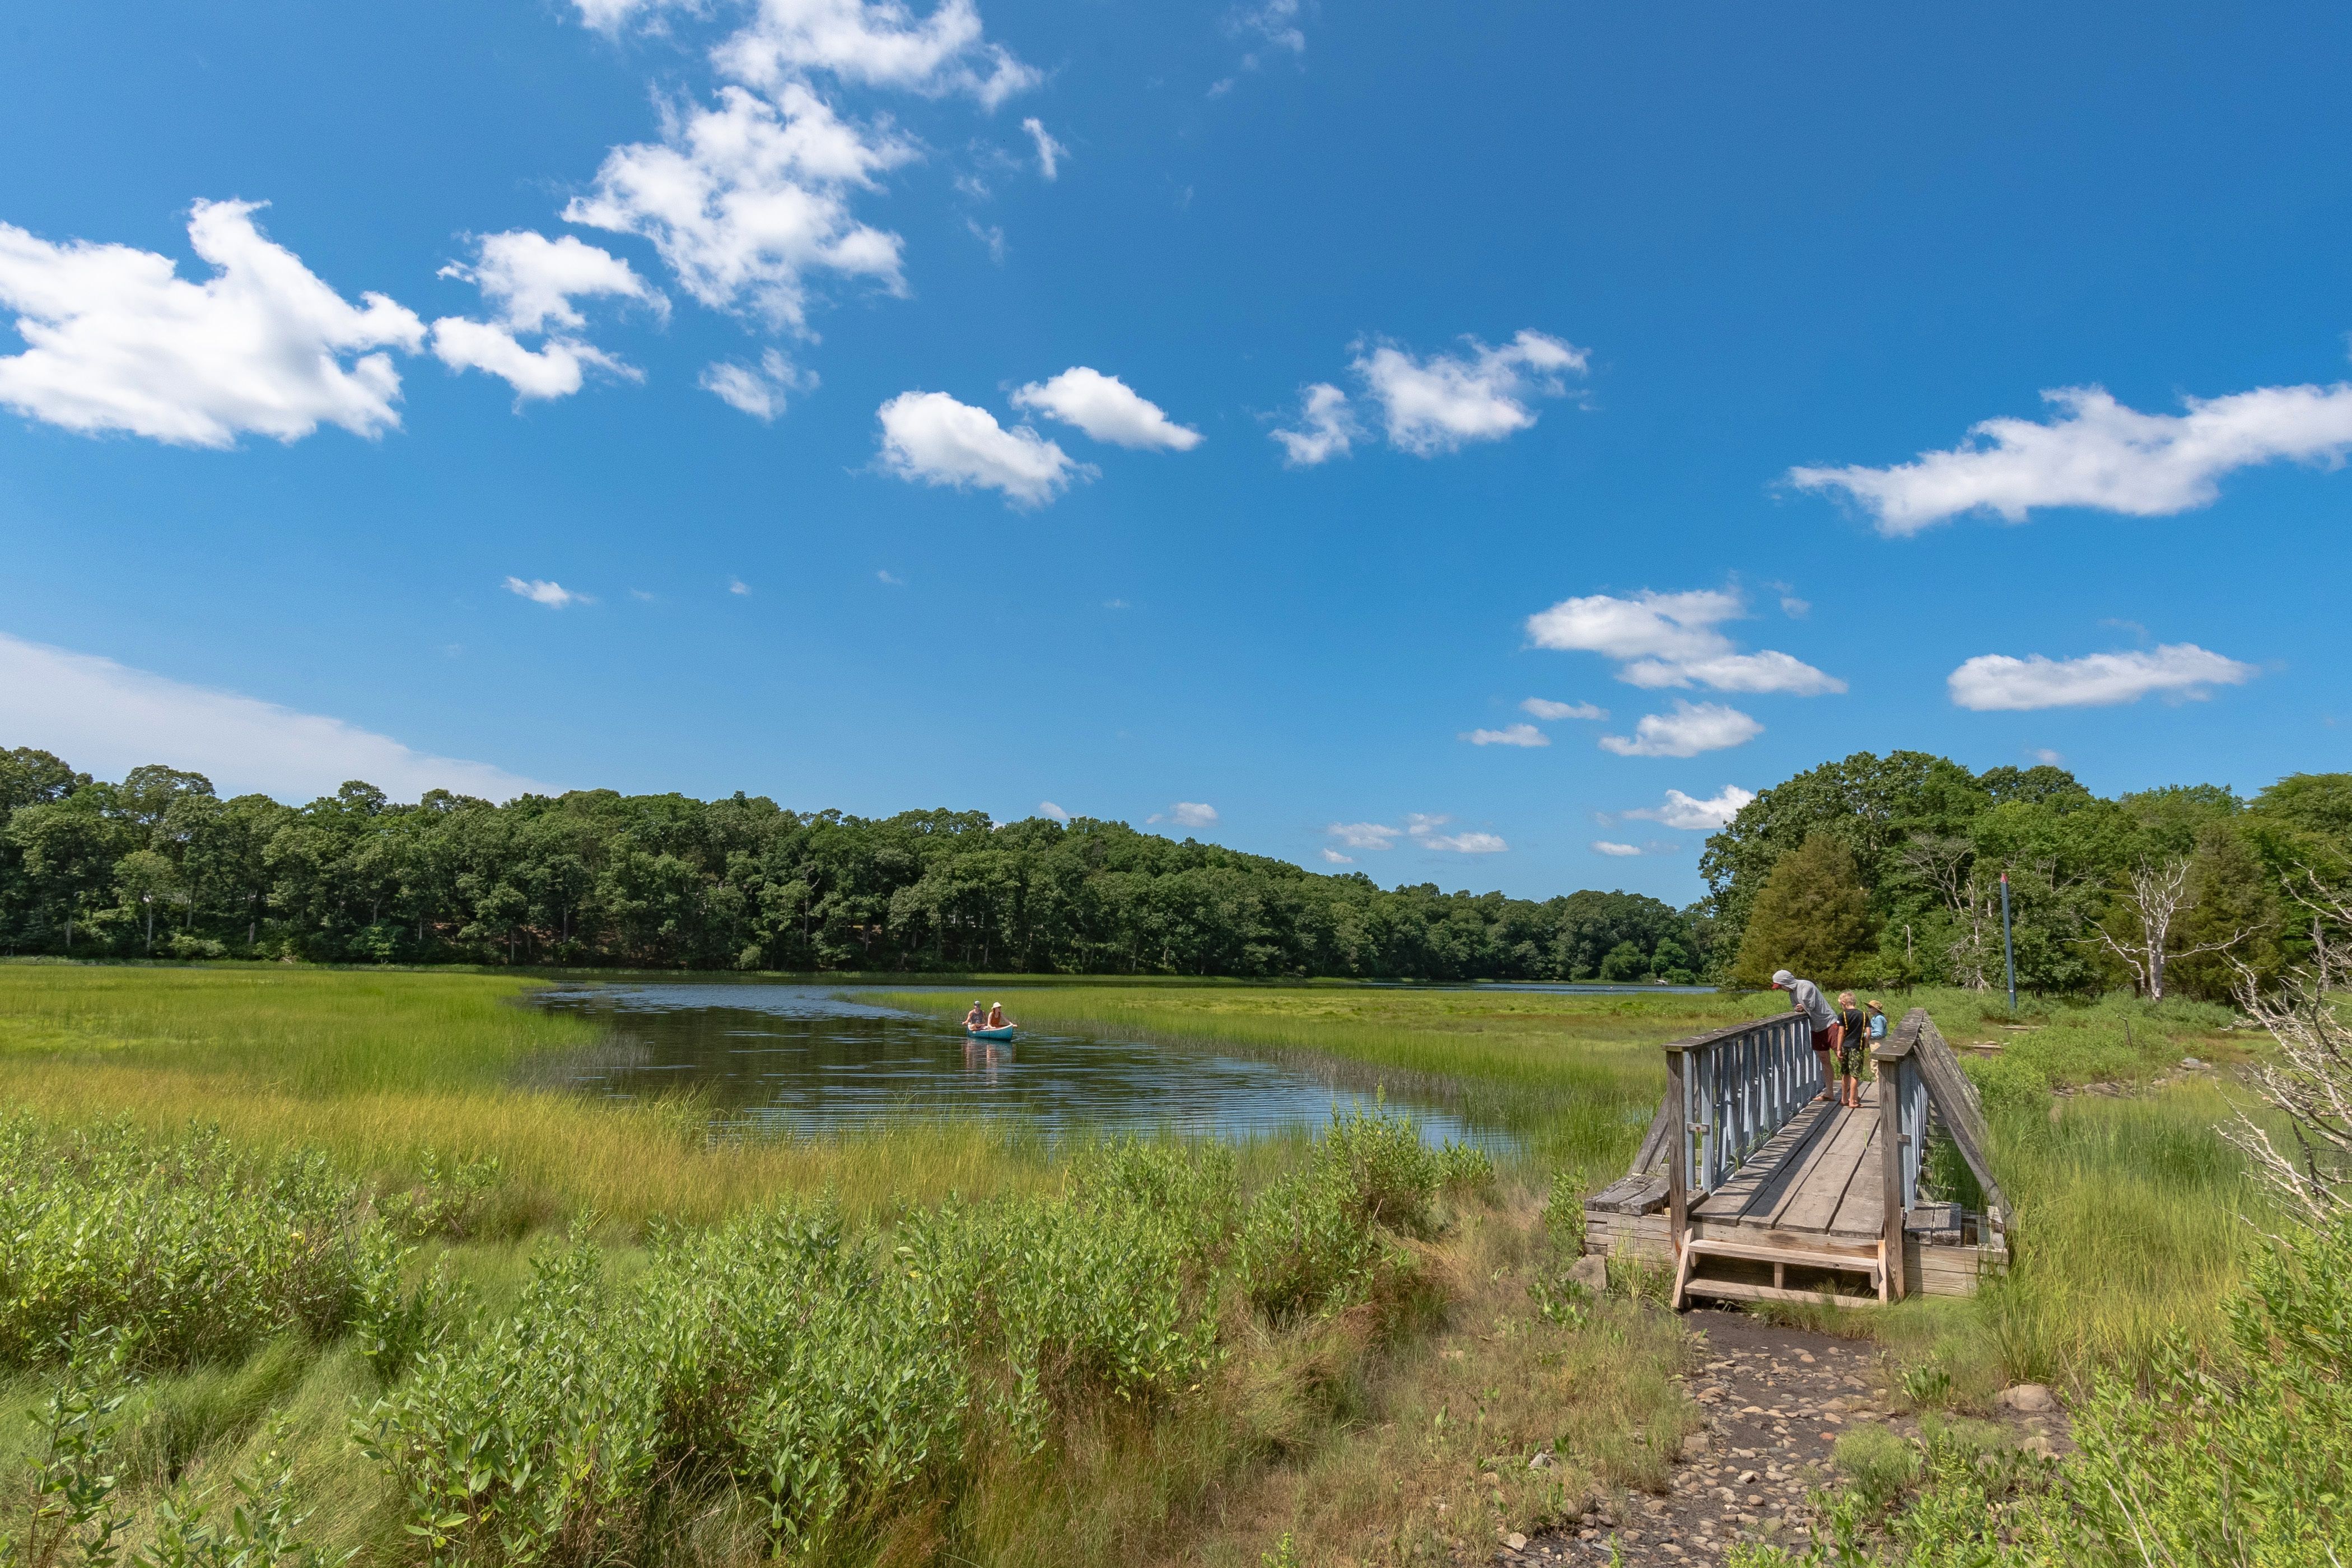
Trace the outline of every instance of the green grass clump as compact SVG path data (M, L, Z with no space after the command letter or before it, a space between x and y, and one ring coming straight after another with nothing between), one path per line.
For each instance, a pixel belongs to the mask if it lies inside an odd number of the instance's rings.
M1864 1507L1877 1511L1888 1509L1917 1482L1921 1469L1919 1452L1910 1441L1877 1425L1863 1425L1841 1434L1833 1447L1832 1461Z

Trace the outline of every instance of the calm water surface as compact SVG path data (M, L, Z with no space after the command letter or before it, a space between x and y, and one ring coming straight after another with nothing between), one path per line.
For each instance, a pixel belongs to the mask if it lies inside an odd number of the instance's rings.
M630 1100L691 1086L711 1096L719 1124L817 1133L907 1114L929 1119L1018 1120L1055 1131L1078 1126L1120 1131L1175 1130L1197 1135L1240 1136L1326 1124L1333 1109L1370 1108L1374 1095L1300 1066L1153 1046L1113 1036L1026 1029L1007 1047L968 1041L958 1024L855 1001L826 986L729 983L572 984L540 994L541 1005L608 1022L615 1039L558 1070L583 1092ZM1390 1094L1389 1103L1413 1115L1430 1142L1449 1139L1497 1146L1510 1140L1426 1099ZM1019 1019L1018 991L1007 990L1008 1012Z

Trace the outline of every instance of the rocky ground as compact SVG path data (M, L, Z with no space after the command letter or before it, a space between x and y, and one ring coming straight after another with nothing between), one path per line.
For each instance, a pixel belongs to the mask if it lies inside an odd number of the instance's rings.
M1663 1564L1719 1560L1732 1544L1744 1540L1803 1544L1814 1516L1809 1494L1837 1482L1830 1457L1838 1435L1860 1423L1876 1422L1907 1435L1916 1421L1892 1410L1875 1346L1803 1331L1782 1329L1736 1311L1693 1310L1685 1322L1704 1342L1704 1359L1687 1379L1691 1395L1708 1415L1707 1428L1686 1440L1669 1495L1600 1503L1577 1523L1503 1545L1496 1560L1512 1564L1588 1563ZM2030 1408L2002 1411L2026 1444L2045 1453L2067 1449L2063 1415L2039 1389L2021 1389L2003 1397Z

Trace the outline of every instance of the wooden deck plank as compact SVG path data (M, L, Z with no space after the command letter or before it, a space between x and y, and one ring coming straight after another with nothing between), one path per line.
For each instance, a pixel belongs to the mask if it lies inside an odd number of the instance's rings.
M1693 1216L1723 1221L1737 1220L1746 1216L1759 1198L1777 1190L1776 1180L1784 1176L1794 1163L1801 1161L1815 1141L1834 1124L1837 1109L1833 1102L1812 1102L1800 1109L1784 1128L1758 1150L1734 1177L1692 1209Z
M1760 1206L1750 1209L1749 1220L1776 1228L1824 1230L1866 1152L1869 1137L1879 1119L1875 1107L1866 1103L1862 1110L1837 1109L1835 1130L1820 1143L1812 1158L1782 1186L1778 1199L1768 1211Z
M1885 1135L1883 1120L1874 1119L1870 1141L1843 1198L1827 1226L1831 1235L1885 1238L1885 1189L1881 1142Z

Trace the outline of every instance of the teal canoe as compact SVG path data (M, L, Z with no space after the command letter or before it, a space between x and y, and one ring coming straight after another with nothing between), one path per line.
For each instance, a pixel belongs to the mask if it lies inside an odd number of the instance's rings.
M1008 1025L1000 1027L991 1028L968 1026L967 1031L969 1037L996 1041L1008 1041L1013 1038L1016 1026Z

